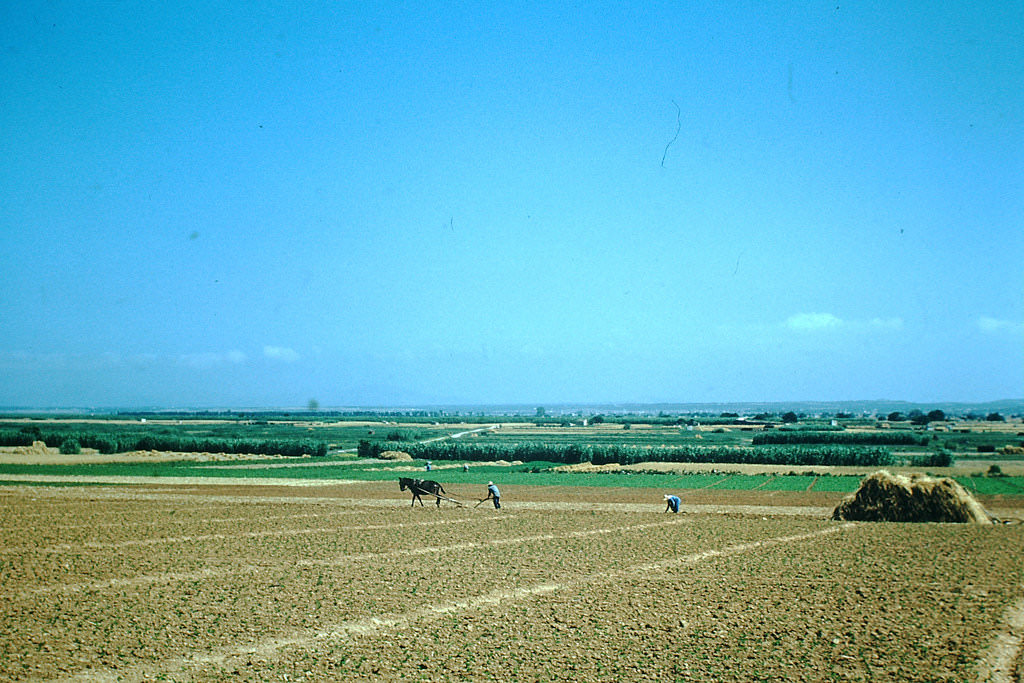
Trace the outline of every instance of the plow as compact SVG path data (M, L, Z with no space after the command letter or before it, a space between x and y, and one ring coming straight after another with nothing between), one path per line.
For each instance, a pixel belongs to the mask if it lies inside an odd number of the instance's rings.
M435 493L429 495L433 495L440 500L445 500L453 503L460 507L464 507L464 504L462 502L450 497Z
M407 478L400 478L399 482L401 490L410 490L413 495L413 503L422 496L430 496L436 499L437 505L440 506L440 501L447 501L452 503L459 507L466 507L466 504L455 498L448 496L440 483L435 481ZM491 499L490 495L478 501L473 507L476 508L484 502Z
M466 506L461 501L439 493L425 490L417 487L413 490L421 495L427 495L432 496L439 500L443 500L451 502L460 507Z
M465 507L466 505L462 502L458 500L442 494L427 491L419 490L419 493L429 495L441 500L449 501L455 504L459 507ZM472 506L474 509L479 507L483 503L491 499L488 497L479 500L476 504Z

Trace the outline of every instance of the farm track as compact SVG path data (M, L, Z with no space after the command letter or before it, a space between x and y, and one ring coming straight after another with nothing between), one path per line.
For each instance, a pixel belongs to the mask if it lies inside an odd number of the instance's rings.
M107 527L122 529L129 526L147 527L160 526L165 526L168 521L126 521L122 522L106 522L90 524L57 525L50 527L50 530L60 533L65 531L86 530ZM262 519L266 521L289 519L329 518L329 517L358 514L358 511L343 511L334 513L320 514L316 513L274 516L270 514ZM229 523L238 521L239 517L222 517L220 518L205 518L200 521L206 523ZM191 522L179 518L172 521L178 524L185 524Z
M157 481L166 486L210 485L221 486L265 486L320 487L326 485L338 485L363 483L357 480L303 479L272 478L222 477L149 477L106 475L57 475L35 474L3 474L2 479L9 482L23 482L56 484L136 485L148 481Z
M979 680L988 683L1008 683L1024 680L1024 662L1021 657L1024 646L1024 598L1020 598L1006 610L1000 628L987 651L983 655L979 663Z
M699 506L702 512L667 516L648 492L634 499L629 492L514 491L504 509L411 508L391 485L309 495L309 489L252 487L68 488L0 487L0 678L10 680L437 680L828 680L1012 680L1019 665L1024 616L1024 529L1017 527L839 524L814 514L772 514L770 505ZM749 500L819 500L798 494Z
M309 534L314 535L350 531L365 531L445 524L460 524L463 520L440 520L436 521L404 524L359 525L251 531L239 533L216 533L123 540L116 542L102 542L84 541L77 543L67 543L45 547L19 547L8 549L0 549L0 553L8 553L19 554L27 552L37 552L47 554L53 554L67 552L76 552L83 548L93 550L114 549L123 549L135 546L153 546L170 544L236 540L241 538L252 539L305 535ZM214 524L212 520L197 520L197 524ZM226 521L236 523L244 520L219 520L215 523Z
M160 501L171 503L189 499L228 506L239 503L279 503L283 497L294 503L347 507L408 507L409 499L396 491L394 482L366 481L322 481L315 487L303 482L293 487L291 479L276 485L268 485L258 479L247 489L248 479L242 484L227 484L222 480L206 479L177 487L168 488L161 477L159 486L152 485L153 478L134 478L139 486L102 486L66 489L61 488L9 486L8 490L26 492L35 498L44 499L51 495L67 498L118 501ZM683 512L706 514L788 515L824 518L828 516L842 496L837 494L821 494L799 497L790 492L769 491L753 497L751 491L727 491L700 489L684 494ZM575 504L578 509L639 512L663 509L661 498L657 490L634 490L612 489L539 486L535 487L509 487L509 491L522 492L514 507L519 510L562 510ZM237 495L237 491L247 491L247 495ZM487 512L482 508L475 511L482 514Z

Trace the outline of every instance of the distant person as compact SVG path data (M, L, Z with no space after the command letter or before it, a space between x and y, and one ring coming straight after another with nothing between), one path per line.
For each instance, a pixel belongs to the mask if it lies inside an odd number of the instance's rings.
M670 510L674 513L678 513L680 504L680 498L674 495L665 494L664 498L666 502L666 507L665 512L669 512Z
M487 497L483 500L487 500L488 498L493 499L493 502L495 509L500 509L500 494L499 490L495 484L491 481L489 481L487 487L488 492Z
M464 472L468 472L469 470L469 465L464 463L463 468Z
M431 461L427 461L425 466L425 470L429 472L430 470L431 472L432 465Z

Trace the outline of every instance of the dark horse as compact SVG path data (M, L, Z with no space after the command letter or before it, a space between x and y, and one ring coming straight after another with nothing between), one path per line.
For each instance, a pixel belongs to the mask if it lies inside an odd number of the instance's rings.
M407 478L399 478L400 490L404 491L407 489L411 490L413 496L412 503L413 507L418 499L423 507L423 504L420 494L425 494L437 496L446 493L440 483L436 481ZM439 496L436 501L437 507L440 507L441 499Z

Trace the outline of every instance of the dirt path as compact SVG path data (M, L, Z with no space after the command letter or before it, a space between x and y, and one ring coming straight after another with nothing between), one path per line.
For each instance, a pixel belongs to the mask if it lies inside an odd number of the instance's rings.
M135 539L109 543L89 542L74 544L63 544L40 548L22 548L16 547L0 549L0 554L19 554L31 550L48 554L57 554L67 552L76 552L82 548L97 550L214 541L242 538L254 538L285 537L318 534L336 533L340 531L366 531L386 529L457 524L465 523L462 519L439 520L381 525L359 525L303 528L299 529L273 530L226 534L187 535L175 537L162 537L147 539Z
M1008 608L1002 620L1002 626L988 649L981 656L978 667L979 675L979 683L1013 683L1021 681L1024 674L1024 664L1021 660L1021 653L1024 646L1024 598L1020 598Z
M1 478L6 481L57 484L65 483L70 484L134 485L145 484L160 484L178 486L263 486L316 487L328 485L340 485L362 483L357 480L267 478L223 477L150 477L103 475L53 475L31 474L5 474Z

